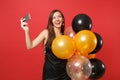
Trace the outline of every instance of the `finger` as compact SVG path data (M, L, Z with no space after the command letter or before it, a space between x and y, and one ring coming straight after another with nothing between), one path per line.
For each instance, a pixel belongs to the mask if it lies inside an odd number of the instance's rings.
M21 17L23 18L20 18L20 21L21 23L25 21L25 18Z
M24 22L23 21L22 27L28 26L28 23Z

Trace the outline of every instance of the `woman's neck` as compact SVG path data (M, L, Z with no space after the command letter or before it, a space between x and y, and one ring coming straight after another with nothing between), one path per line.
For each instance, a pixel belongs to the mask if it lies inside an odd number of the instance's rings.
M62 35L61 30L61 28L54 28L55 33L56 37Z

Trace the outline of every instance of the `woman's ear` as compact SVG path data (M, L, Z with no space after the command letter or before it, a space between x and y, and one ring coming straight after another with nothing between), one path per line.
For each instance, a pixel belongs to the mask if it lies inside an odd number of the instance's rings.
M62 22L62 25L64 25L64 19Z

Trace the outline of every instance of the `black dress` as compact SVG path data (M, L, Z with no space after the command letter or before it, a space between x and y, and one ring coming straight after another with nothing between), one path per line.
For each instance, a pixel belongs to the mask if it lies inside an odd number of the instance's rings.
M67 60L57 58L53 53L51 49L52 48L46 47L45 50L45 61L43 69L43 80L71 80L67 74L66 71L66 66Z

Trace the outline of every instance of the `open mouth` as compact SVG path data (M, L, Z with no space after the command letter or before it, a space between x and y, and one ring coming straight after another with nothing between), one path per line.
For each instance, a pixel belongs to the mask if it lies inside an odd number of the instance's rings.
M63 23L59 22L55 22L54 24L57 25L61 25Z

